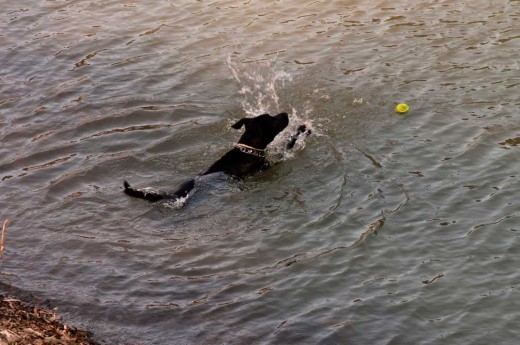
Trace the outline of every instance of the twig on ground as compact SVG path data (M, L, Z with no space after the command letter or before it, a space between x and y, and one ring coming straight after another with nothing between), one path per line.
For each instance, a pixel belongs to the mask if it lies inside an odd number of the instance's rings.
M3 224L1 236L0 245L0 259L2 256L5 245L5 232L7 225L9 221L10 220L6 219Z

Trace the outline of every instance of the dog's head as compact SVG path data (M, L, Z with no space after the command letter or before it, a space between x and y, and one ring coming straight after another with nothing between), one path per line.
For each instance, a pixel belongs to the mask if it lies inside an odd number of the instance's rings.
M244 118L235 123L232 127L239 130L243 126L245 126L245 131L237 143L239 143L251 146L260 149L265 149L268 144L273 141L277 134L278 134L285 129L289 122L288 115L287 113L281 113L275 116L272 116L268 114L264 114L253 118Z

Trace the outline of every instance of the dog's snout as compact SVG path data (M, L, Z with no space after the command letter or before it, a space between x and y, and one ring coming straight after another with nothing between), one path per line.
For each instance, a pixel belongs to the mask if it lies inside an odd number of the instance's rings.
M289 121L289 116L288 114L284 112L285 113L281 113L275 116L279 120L283 127L284 128L288 125Z
M287 113L284 112L277 115L277 117L279 117L288 121L289 117Z

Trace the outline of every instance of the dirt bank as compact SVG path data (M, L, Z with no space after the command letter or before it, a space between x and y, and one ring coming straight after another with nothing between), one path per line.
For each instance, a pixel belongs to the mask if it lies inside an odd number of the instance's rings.
M92 340L89 332L83 331L67 325L57 320L55 312L33 306L21 301L0 295L0 345L8 345L15 344L26 345L30 344L34 345L61 344L80 345L99 345Z

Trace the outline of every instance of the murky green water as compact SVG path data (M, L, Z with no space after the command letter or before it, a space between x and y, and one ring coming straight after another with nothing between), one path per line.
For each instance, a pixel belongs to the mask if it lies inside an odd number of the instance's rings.
M520 23L520 1L217 1L4 1L0 2L0 219L10 218L4 256L0 261L0 292L27 291L56 308L67 321L86 327L111 344L514 344L520 336L519 253ZM303 147L268 171L240 182L217 179L207 181L181 210L129 198L122 193L123 178L137 185L169 189L202 171L229 148L240 134L229 127L233 120L263 112L290 111L293 122L311 121L316 132ZM412 106L405 116L392 110L399 101Z

